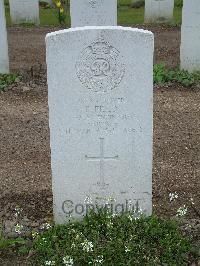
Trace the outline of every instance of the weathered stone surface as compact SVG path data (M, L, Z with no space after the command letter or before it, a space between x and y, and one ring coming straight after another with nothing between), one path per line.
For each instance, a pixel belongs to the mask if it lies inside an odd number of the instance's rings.
M0 0L0 73L9 73L9 67L8 50L7 36L6 23L5 18L4 1L2 0Z
M186 0L184 1L183 10L182 20L181 37L181 68L189 71L192 72L196 70L200 70L200 4L199 0Z
M33 23L37 25L39 24L39 1L37 0L9 0L10 7L10 11L11 19L13 24L28 23Z
M153 68L153 33L143 30L119 27L85 27L60 31L48 34L46 40L47 52L49 108L53 185L55 219L58 224L66 221L69 214L79 218L86 212L89 203L100 204L113 203L114 211L119 212L130 207L137 209L141 207L146 214L151 214L152 210L152 114Z
M145 22L148 23L156 23L156 22L160 23L172 20L173 19L174 1L175 0L145 0Z
M71 27L92 26L113 26L117 25L117 0L71 0L70 6L71 22Z

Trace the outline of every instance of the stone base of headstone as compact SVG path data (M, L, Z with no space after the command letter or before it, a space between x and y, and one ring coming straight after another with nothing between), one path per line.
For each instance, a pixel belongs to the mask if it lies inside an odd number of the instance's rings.
M186 0L184 1L183 12L182 20L181 37L181 45L180 54L181 68L185 70L188 70L189 72L200 71L200 4L199 0Z
M36 25L39 25L40 22L39 17L39 1L37 0L9 0L10 8L10 12L11 20L13 24L32 23Z
M173 20L174 1L175 0L145 0L145 23L164 23L169 22Z

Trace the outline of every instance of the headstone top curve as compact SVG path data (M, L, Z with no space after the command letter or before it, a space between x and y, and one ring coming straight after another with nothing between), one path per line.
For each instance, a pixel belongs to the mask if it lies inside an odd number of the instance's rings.
M128 31L133 32L141 34L144 34L148 36L148 35L153 37L155 35L150 31L142 29L128 27L116 26L86 26L84 27L79 27L66 29L53 32L47 34L46 37L46 41L49 38L59 36L57 35L61 36L60 35L72 32L78 32L90 30L111 30Z

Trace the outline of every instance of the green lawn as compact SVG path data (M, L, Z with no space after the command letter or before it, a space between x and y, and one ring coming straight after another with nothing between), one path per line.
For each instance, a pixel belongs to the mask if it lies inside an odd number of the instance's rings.
M120 8L118 8L118 24L123 25L129 25L140 24L144 23L144 8L135 9L128 6L120 6ZM175 6L174 11L174 21L170 24L174 25L181 24L181 20L182 12L181 8L176 8Z
M128 4L129 4L130 0L121 0L120 5L118 8L118 24L121 25L127 25L142 24L144 20L144 8L134 9L135 8L130 8ZM48 9L40 8L40 25L43 26L57 26L59 25L55 9L51 8ZM170 24L172 25L176 25L181 23L181 9L175 7L174 12L174 21ZM6 11L7 25L9 26L13 25L11 23L9 12L9 8L7 4L6 7ZM70 16L69 11L68 9L67 14L66 23L69 28L70 25Z

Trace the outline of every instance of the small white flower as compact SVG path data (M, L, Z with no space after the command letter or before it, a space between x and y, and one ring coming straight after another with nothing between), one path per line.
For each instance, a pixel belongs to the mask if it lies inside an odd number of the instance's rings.
M113 226L113 224L110 220L107 224L108 229L109 228L112 228Z
M176 192L172 193L169 193L169 199L171 203L172 201L178 198L178 193Z
M55 265L55 261L46 261L45 264L46 265L52 266Z
M46 223L46 229L50 229L52 226L48 223Z
M137 214L142 215L143 213L143 211L141 207L139 207L138 211L137 209Z
M47 223L46 225L46 229L50 229L51 227L51 225Z
M74 248L76 247L75 243L72 243L71 247Z
M112 218L114 218L118 215L115 213L114 213L112 214Z
M130 215L128 215L128 219L132 222L133 221L133 217Z
M43 223L40 227L40 229L43 229L41 230L45 229L45 227Z
M100 254L97 258L96 260L95 258L95 262L98 264L102 264L103 260L103 256L101 255Z
M88 195L87 195L84 201L84 203L88 204L92 204L92 198Z
M41 225L40 229L45 230L47 230L51 228L52 227L51 224L47 223L45 223Z
M125 248L125 252L127 252L125 253L130 252L130 250L126 245Z
M105 205L110 205L112 203L116 202L116 199L112 196L110 196L105 199L106 200Z
M185 216L187 213L188 208L184 205L184 206L179 208L177 211L177 216L180 217Z
M14 228L14 229L17 234L21 234L24 227L22 226L24 225L16 224Z
M143 211L141 207L138 208L134 210L134 216L133 214L134 220L136 220L140 219L143 214Z
M43 243L42 242L47 243L47 242L46 238L42 238L42 239L41 246Z
M143 211L141 207L139 206L137 206L133 211L134 214L143 214Z
M63 264L66 266L73 266L74 263L72 258L69 256L67 256L63 258Z
M190 200L192 205L195 205L194 200L192 197Z
M87 240L86 240L82 243L81 243L83 250L84 251L88 252L93 251L93 246L92 242L90 242Z
M80 239L80 235L78 233L75 238L75 240L79 240Z
M15 209L15 215L14 213L15 217L18 217L21 213L23 210L23 209L18 206L16 206Z
M133 201L129 199L128 201L127 199L127 205L129 211L131 209L133 205Z
M37 235L38 237L39 233L36 231L34 231L31 233L32 237L32 238L36 238Z

